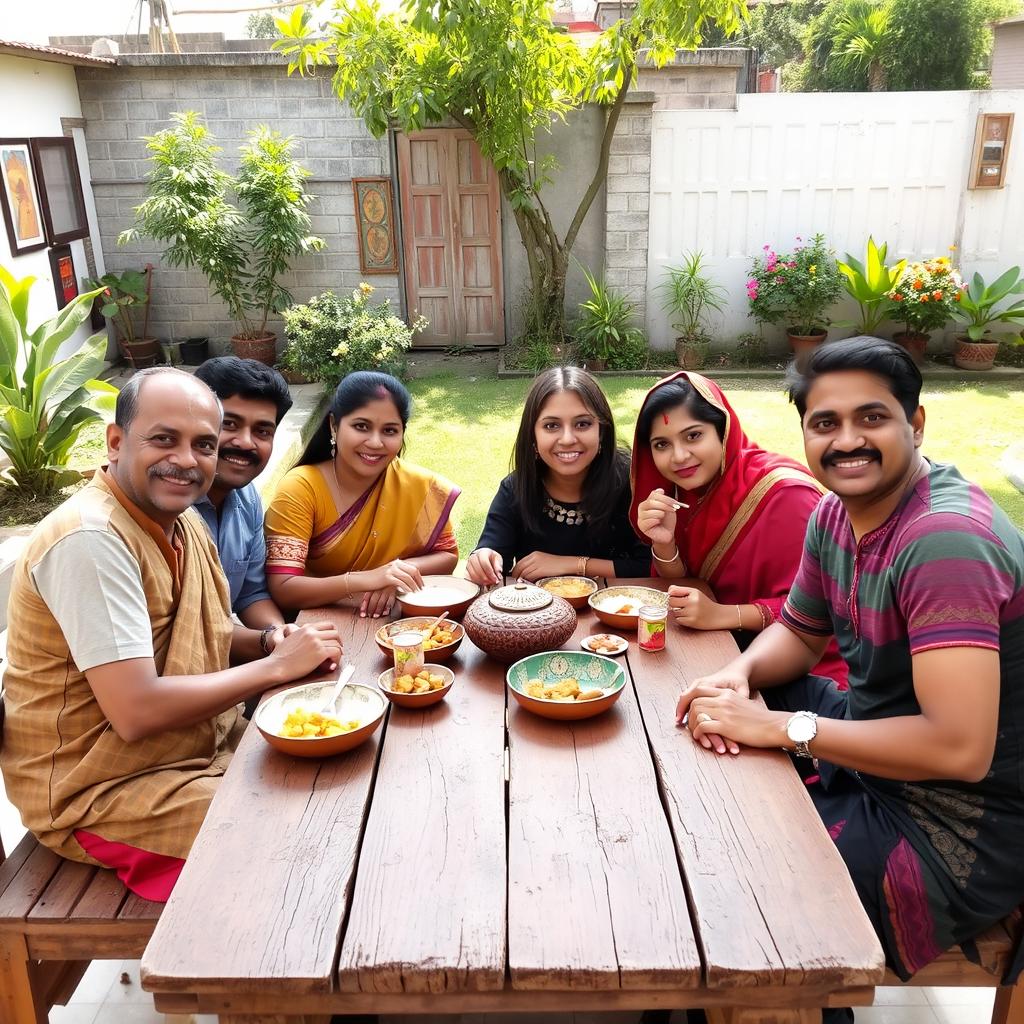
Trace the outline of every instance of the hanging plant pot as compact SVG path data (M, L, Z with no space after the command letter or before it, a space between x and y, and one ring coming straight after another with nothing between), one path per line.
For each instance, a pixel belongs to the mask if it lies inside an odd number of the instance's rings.
M908 350L918 365L923 363L927 344L930 339L930 334L916 331L901 331L893 333L893 341Z
M157 338L143 338L133 342L121 341L121 349L132 367L136 369L141 369L154 366L161 355L161 345Z
M977 371L989 370L993 367L998 347L998 342L983 341L978 343L965 336L956 336L954 342L954 363L957 367L968 370Z
M232 336L231 345L233 354L241 358L253 359L273 367L276 361L276 336L274 332L267 331L255 337L249 337L241 335Z

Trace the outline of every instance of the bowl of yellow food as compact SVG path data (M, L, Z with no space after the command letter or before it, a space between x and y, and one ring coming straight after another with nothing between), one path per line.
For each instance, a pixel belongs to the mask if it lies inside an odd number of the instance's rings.
M560 720L575 720L593 717L609 709L621 697L625 684L625 676L621 666L607 658L581 651L557 651L535 654L516 662L507 670L506 679L508 689L518 704L525 709L540 716Z
M452 670L443 665L431 664L416 675L400 674L396 676L395 669L389 669L381 673L377 685L390 702L404 707L419 708L435 704L444 699L453 684L455 676Z
M668 607L668 594L660 590L641 586L613 586L598 590L588 598L588 603L600 621L610 626L621 629L637 629L639 608L649 605L664 608Z
M465 631L462 625L447 618L434 626L426 636L427 628L434 621L433 617L417 616L396 620L381 627L375 635L375 640L382 653L390 657L393 652L391 638L403 632L419 632L425 635L424 644L424 660L431 664L437 664L447 661L460 646L465 636Z
M480 592L480 587L471 581L462 577L439 575L427 575L422 577L424 586L420 590L398 594L397 599L408 616L429 616L434 617L443 614L456 618L461 616Z
M276 750L299 757L325 757L351 750L363 743L380 727L388 704L377 690L369 686L350 683L343 688L333 713L324 713L323 706L334 688L335 681L329 679L293 687L273 695L257 708L253 720L264 739Z
M588 577L578 576L557 576L540 579L535 584L557 596L564 598L573 607L577 609L585 607L590 596L598 590L598 585L596 581Z

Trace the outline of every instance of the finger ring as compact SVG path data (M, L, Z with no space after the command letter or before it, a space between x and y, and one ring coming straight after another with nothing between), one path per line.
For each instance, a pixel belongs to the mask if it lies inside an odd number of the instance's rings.
M699 723L704 723L712 721L712 716L706 713L702 712L697 715L697 719Z

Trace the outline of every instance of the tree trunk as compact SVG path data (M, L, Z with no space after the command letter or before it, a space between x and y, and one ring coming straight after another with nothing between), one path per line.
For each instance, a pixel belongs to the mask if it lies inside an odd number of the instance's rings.
M886 68L877 60L872 60L869 65L868 72L869 86L869 90L873 92L887 91L888 87L888 78Z

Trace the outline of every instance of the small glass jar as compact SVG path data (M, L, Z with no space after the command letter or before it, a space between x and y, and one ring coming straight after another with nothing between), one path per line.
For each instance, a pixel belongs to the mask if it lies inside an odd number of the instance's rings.
M416 676L424 667L424 641L423 634L418 631L407 631L396 635L391 638L394 660L395 677L406 675Z
M638 645L641 650L652 652L665 650L666 642L667 607L647 605L639 608L638 615Z

